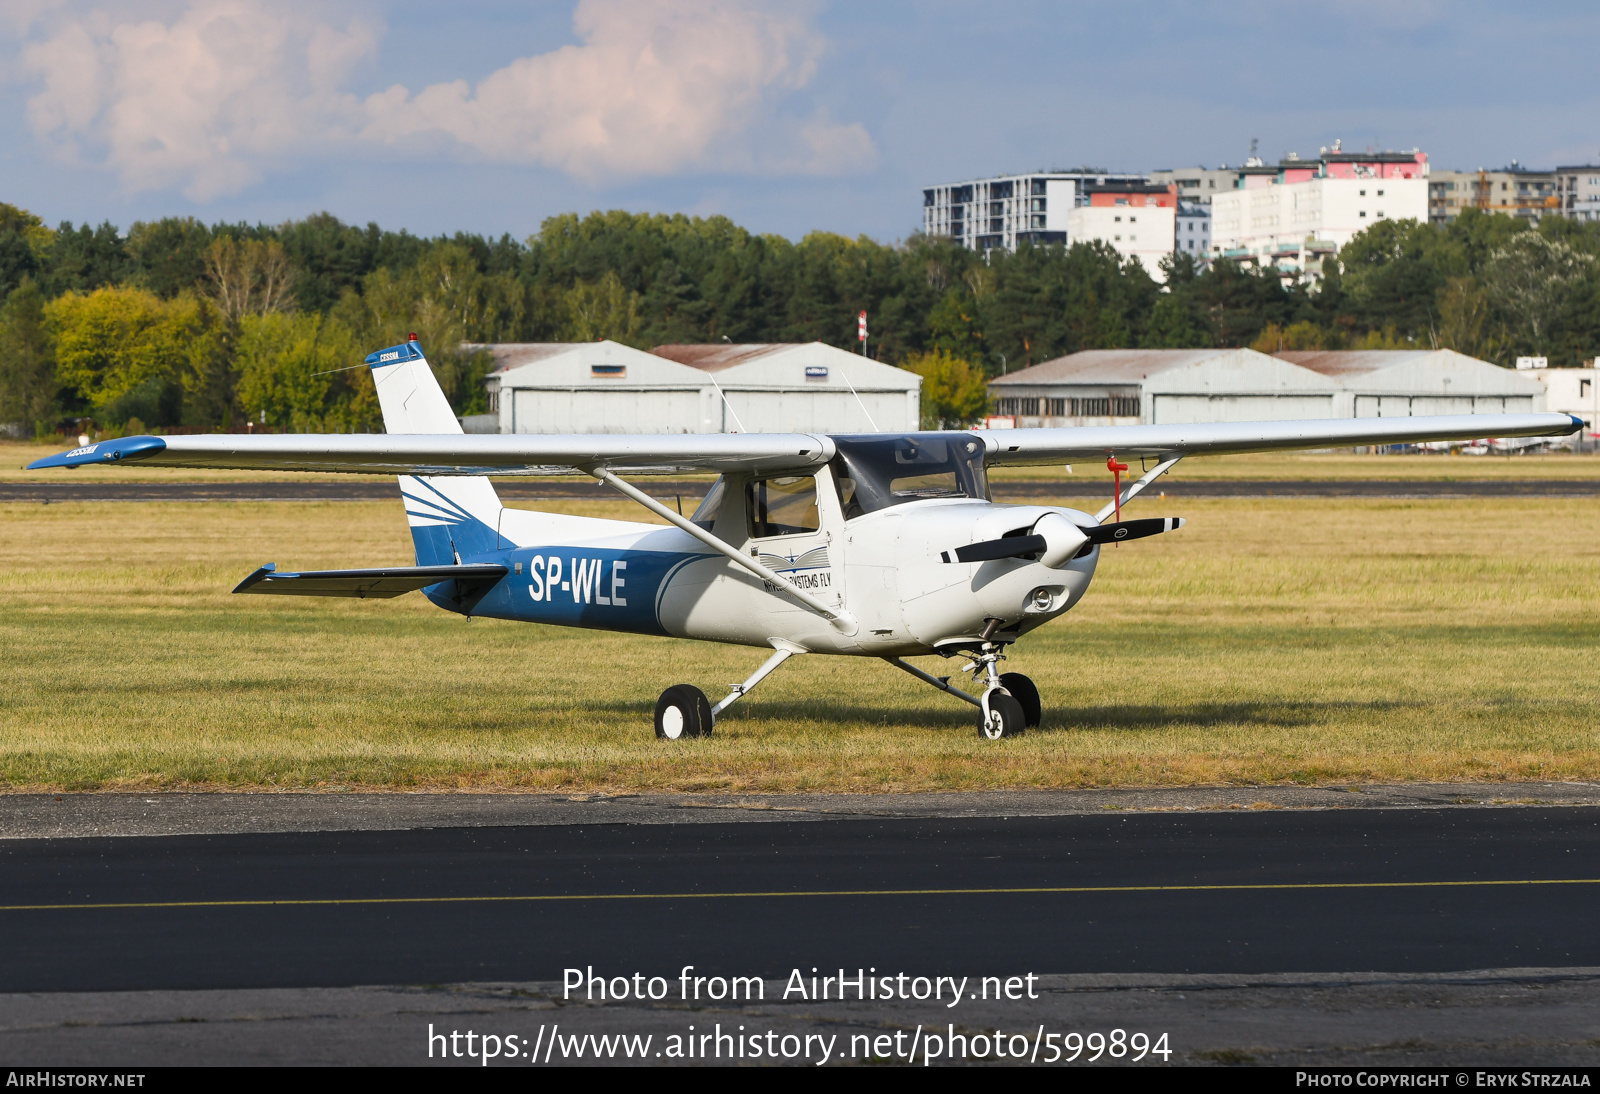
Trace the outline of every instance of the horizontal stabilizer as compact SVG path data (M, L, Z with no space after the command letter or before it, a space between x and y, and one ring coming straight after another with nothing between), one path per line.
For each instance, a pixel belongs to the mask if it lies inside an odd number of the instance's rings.
M252 573L234 589L233 593L262 593L288 595L390 598L450 580L471 584L488 585L507 575L507 566L492 564L476 564L294 572L280 572L270 563Z

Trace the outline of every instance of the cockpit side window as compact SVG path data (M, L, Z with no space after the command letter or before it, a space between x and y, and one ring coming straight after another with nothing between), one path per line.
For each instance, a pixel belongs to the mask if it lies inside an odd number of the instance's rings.
M984 444L966 432L893 436L870 435L834 438L838 452L832 467L844 516L848 519L907 502L935 498L959 498L990 499L983 462Z
M748 516L750 537L756 538L805 533L819 531L821 524L817 498L815 476L785 476L754 480L746 486L746 511Z

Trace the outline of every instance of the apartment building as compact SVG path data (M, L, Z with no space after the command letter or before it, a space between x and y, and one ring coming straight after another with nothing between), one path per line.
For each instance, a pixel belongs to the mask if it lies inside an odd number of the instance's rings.
M1559 200L1562 216L1582 221L1600 221L1600 166L1558 166L1554 173L1556 195Z
M1253 162L1242 169L1235 189L1212 198L1211 255L1276 269L1286 277L1312 278L1319 275L1323 258L1335 253L1354 236L1382 219L1413 219L1424 222L1429 215L1428 158L1420 152L1345 153L1336 146L1310 161L1291 156L1273 166Z
M1600 200L1600 183L1590 183L1589 179L1600 179L1600 168L1586 167L1559 168L1554 171L1537 171L1526 168L1513 161L1509 167L1495 170L1480 169L1473 171L1442 170L1432 172L1429 179L1428 220L1435 224L1449 223L1469 208L1519 217L1535 224L1545 215L1573 215L1580 200L1592 202ZM1572 210L1568 210L1563 184L1569 178L1572 184ZM1586 205L1582 211L1591 212L1600 206Z
M1209 169L1202 166L1173 169L1158 169L1150 173L1149 180L1152 184L1176 186L1179 199L1208 206L1216 193L1235 189L1241 168L1230 168L1225 164L1216 169Z
M1145 184L1144 175L1080 172L1040 172L1026 175L1002 176L929 187L923 190L923 233L932 236L946 236L970 249L985 251L996 248L1014 250L1019 243L1068 243L1069 217L1085 188Z

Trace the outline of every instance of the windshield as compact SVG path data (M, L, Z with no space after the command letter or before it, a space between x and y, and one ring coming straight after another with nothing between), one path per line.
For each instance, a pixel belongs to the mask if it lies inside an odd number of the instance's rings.
M989 499L986 475L983 466L984 442L967 432L906 436L860 435L834 438L838 453L832 466L846 520L898 504L931 498Z

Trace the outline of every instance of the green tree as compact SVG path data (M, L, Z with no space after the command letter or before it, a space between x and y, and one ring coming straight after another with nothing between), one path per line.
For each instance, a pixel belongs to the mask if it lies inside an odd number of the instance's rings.
M902 366L922 377L921 400L921 415L923 428L959 428L971 424L984 414L989 404L984 372L967 361L938 349L909 356Z
M367 391L372 387L369 375L358 388L342 377L363 370L346 368L353 362L359 364L364 355L346 326L315 313L294 315L271 313L244 316L239 325L238 353L239 371L238 398L250 420L296 432L342 432L375 427L377 420Z
M1493 288L1495 308L1506 330L1508 341L1515 352L1537 355L1548 354L1557 332L1557 320L1572 289L1595 272L1596 259L1564 242L1533 232L1522 232L1492 254L1485 268L1485 279Z
M60 409L52 342L46 325L44 297L32 279L25 279L6 299L0 310L0 344L5 350L0 356L0 425L18 425L28 432L41 433L48 428Z

